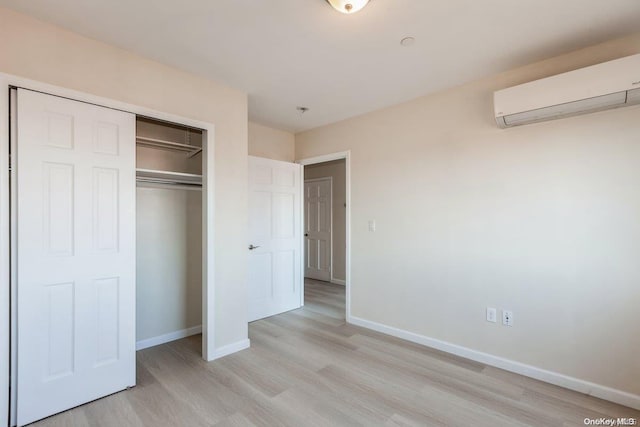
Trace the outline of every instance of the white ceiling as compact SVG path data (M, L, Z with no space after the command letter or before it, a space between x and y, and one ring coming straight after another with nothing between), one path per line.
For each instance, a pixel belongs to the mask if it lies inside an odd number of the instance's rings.
M263 124L292 131L301 131L361 114L485 76L640 30L640 0L372 0L364 10L354 15L345 15L335 11L323 0L1 0L0 4L29 14L77 32L121 47L170 65L202 75L249 93L249 119ZM400 39L409 35L417 39L412 47L400 47ZM296 106L305 106L311 109L303 115L296 111Z

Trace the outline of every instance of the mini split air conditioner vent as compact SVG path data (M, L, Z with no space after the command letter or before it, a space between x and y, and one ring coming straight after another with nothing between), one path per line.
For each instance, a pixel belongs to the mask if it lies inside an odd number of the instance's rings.
M631 56L512 87L494 93L494 108L496 120L499 127L503 128L550 120L632 105L640 103L640 54Z

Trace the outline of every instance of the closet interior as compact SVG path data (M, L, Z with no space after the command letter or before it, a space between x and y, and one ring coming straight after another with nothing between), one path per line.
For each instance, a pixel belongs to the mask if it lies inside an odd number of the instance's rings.
M190 335L200 333L202 316L202 205L203 134L201 130L145 118L138 116L136 126L136 182L137 248L136 332L137 350Z

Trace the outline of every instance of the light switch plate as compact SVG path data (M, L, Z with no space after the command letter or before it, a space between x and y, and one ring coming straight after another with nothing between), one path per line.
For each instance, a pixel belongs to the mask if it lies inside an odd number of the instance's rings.
M487 307L486 310L486 319L488 322L497 323L497 309L492 307Z

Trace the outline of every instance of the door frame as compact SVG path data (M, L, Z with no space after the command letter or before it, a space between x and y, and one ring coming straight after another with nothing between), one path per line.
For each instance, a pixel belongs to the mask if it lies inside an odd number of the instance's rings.
M330 252L329 256L330 282L333 283L333 220L333 177L329 176L329 177L314 178L308 179L303 179L303 207L302 211L303 233L304 235L306 217L304 207L306 204L306 192L304 187L307 182L312 182L329 181L330 185L329 206L330 204L330 239L329 246ZM303 251L303 257L306 257L306 244ZM306 274L303 270L303 283ZM302 173L304 176L304 168Z
M351 151L338 152L312 157L297 160L296 162L304 166L327 162L337 160L345 159L345 198L346 202L345 223L345 242L346 244L345 255L345 318L347 323L352 323L351 320L351 167L350 163ZM304 223L302 226L301 245L304 245ZM302 292L303 304L304 302L304 281L303 279ZM332 273L333 271L333 247L331 253ZM303 256L302 266L304 270L304 258ZM304 168L303 170L303 181L304 179ZM333 228L333 220L332 222L332 230Z
M10 137L9 133L10 87L18 87L126 112L159 120L178 124L203 130L203 203L203 220L202 313L202 357L209 362L216 358L214 318L215 298L215 246L215 187L214 183L215 137L215 124L196 120L137 105L119 101L0 72L0 275L0 425L9 425L9 401L10 375L12 370L10 353L11 333L11 308L10 299L12 282L10 275L10 235L11 229L9 205L10 201L9 175L11 172L9 155Z

